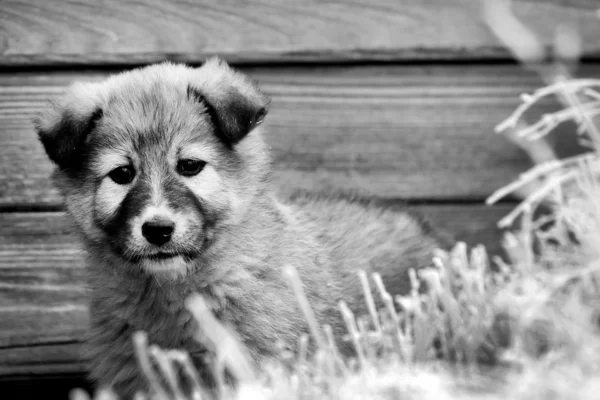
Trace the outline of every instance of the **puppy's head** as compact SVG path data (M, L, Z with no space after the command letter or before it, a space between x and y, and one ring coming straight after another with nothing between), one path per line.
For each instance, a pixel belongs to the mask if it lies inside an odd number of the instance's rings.
M184 274L223 226L235 224L242 219L253 199L262 189L269 173L269 158L258 128L267 112L268 100L247 77L233 70L220 60L213 58L197 69L166 63L124 73L97 83L80 83L71 87L66 94L43 112L35 122L39 137L49 157L57 166L54 176L56 184L65 196L67 207L83 232L89 244L122 258L128 267L139 266L148 273L175 275Z

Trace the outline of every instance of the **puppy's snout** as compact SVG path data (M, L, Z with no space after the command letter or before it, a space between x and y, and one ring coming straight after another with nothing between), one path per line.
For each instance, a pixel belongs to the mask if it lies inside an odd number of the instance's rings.
M154 219L143 224L141 229L143 237L150 243L159 246L163 245L170 241L174 230L175 225L172 221L164 219Z

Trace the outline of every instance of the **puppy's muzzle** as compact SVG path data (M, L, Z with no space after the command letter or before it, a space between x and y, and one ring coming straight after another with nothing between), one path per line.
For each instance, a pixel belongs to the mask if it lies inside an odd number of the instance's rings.
M141 230L144 237L148 242L157 246L162 246L170 241L175 227L175 223L169 220L165 219L154 219L143 224Z

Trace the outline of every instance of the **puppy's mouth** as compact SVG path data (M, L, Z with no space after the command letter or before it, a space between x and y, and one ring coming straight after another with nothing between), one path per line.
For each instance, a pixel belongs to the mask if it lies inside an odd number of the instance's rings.
M153 261L160 261L167 260L182 256L181 254L177 253L158 252L158 253L149 254L145 256L142 256L142 259L147 259Z
M163 278L172 279L184 277L194 268L192 261L197 257L194 254L177 252L162 251L144 254L140 254L133 257L128 257L129 261L142 268L142 269L158 278Z
M184 252L156 252L154 253L142 254L130 255L126 255L122 254L123 257L134 263L148 262L148 261L157 263L171 261L176 259L180 259L187 263L192 261L198 256L195 254Z

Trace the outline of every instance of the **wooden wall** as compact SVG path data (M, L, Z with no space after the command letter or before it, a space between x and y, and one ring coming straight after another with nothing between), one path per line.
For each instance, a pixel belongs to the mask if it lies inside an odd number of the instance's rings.
M518 105L518 95L541 84L539 78L518 67L480 19L480 1L472 0L187 0L112 0L99 2L95 0L1 0L0 13L0 379L83 372L77 354L87 317L84 298L82 256L57 194L48 181L51 167L32 130L31 117L72 80L96 80L124 69L168 59L196 64L218 53L255 78L273 99L267 126L276 161L276 181L283 187L359 189L391 203L405 199L424 212L438 225L471 244L485 243L493 254L499 252L499 234L494 223L514 205L510 203L484 208L481 200L530 166L525 155L492 129ZM586 61L580 72L585 76L599 76L596 61L600 55L600 21L596 17L597 0L514 0L516 14L551 45L553 28L564 21L580 28Z

